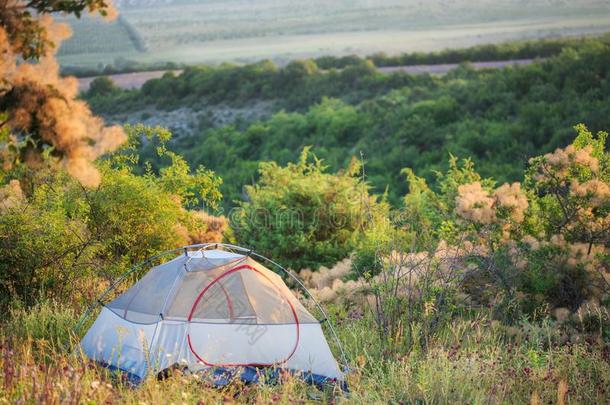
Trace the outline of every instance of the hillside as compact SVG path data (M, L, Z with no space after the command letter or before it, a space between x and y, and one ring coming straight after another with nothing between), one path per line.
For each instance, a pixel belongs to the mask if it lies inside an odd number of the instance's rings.
M88 35L63 48L64 56L110 73L118 68L101 63L100 55L121 55L121 69L151 69L144 60L189 51L189 57L255 58L255 63L186 66L161 62L145 84L121 87L105 76L90 80L88 92L78 93L78 79L64 76L55 55L69 31L51 18L90 14L108 18L116 12L108 0L20 0L0 2L0 339L0 403L33 404L267 404L610 404L610 36L530 41L435 52L374 53L363 59L357 52L379 41L387 51L417 30L422 46L437 37L462 42L461 30L493 43L496 33L547 35L550 25L562 32L603 27L607 5L598 1L386 0L339 0L298 3L293 0L120 0L124 17L93 29L84 22L75 29ZM342 56L343 41L318 50L315 39L345 37L363 46ZM326 56L277 61L286 48L299 55L309 48ZM437 69L413 75L407 70L430 63ZM139 62L127 61L126 54L143 56ZM257 57L271 50L276 61ZM458 63L454 69L440 68L438 63Z
M412 75L401 72L386 74L378 72L368 61L356 60L342 70L320 70L313 60L293 63L282 69L267 61L247 66L197 67L187 68L183 74L149 81L140 90L126 91L111 88L104 94L90 92L86 97L94 109L117 122L143 120L150 123L165 123L176 130L175 148L186 156L191 165L204 164L224 177L223 191L227 205L239 197L242 185L255 180L258 161L273 160L282 163L294 160L306 144L333 169L343 167L351 157L363 155L367 165L368 179L378 193L388 187L393 203L406 191L406 184L399 170L410 166L434 184L434 171L444 168L447 156L471 157L484 176L492 176L499 181L518 181L529 157L564 146L571 137L571 127L582 121L596 131L610 126L609 93L610 45L604 40L591 39L552 58L532 65L502 69L474 70L466 65L444 76Z

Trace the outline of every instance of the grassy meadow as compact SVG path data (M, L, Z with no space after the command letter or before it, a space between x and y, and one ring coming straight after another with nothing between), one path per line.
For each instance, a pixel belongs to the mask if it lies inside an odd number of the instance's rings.
M351 391L347 395L331 389L320 391L290 377L278 385L244 386L238 383L223 389L211 388L192 375L178 373L160 382L152 376L136 389L120 381L106 370L94 365L79 353L78 339L71 331L80 310L49 302L44 302L28 310L13 309L9 321L3 322L0 340L0 399L9 403L127 403L131 404L182 403L316 403L322 402L371 404L376 403L470 403L474 404L493 403L513 404L520 403L557 404L580 403L607 403L610 398L610 354L607 347L596 340L559 344L561 337L553 320L548 319L533 323L525 319L509 329L482 313L452 321L432 340L414 347L409 353L388 355L371 334L376 324L367 316L346 319L337 315L333 317L346 350L351 369L347 379Z

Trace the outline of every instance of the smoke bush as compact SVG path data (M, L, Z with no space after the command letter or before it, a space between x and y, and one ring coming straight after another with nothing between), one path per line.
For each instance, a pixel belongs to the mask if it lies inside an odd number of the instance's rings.
M22 150L21 161L31 165L37 162L36 155L44 145L51 148L51 154L60 158L67 171L85 186L96 187L102 178L92 162L103 154L117 149L127 139L121 126L106 127L101 118L94 116L85 102L77 99L78 85L75 78L64 78L59 75L59 68L54 53L62 41L72 35L68 25L54 22L49 12L60 11L70 3L54 5L47 11L45 3L37 2L8 1L0 5L0 18L3 22L0 32L0 111L7 113L7 119L2 125L7 125L16 136L29 137L34 141ZM105 15L111 3L97 0L87 5L90 11L101 10ZM35 18L31 17L28 7L40 8L43 13ZM40 58L35 62L19 62L20 57L33 57ZM4 160L3 165L10 165L10 161ZM74 2L75 7L81 7Z
M392 222L393 236L377 245L375 253L383 265L367 281L372 286L377 286L375 310L383 333L403 333L396 322L406 322L405 317L412 320L413 313L408 308L423 310L427 300L434 303L436 311L444 311L440 305L444 298L458 292L467 294L469 303L480 305L491 305L496 315L506 320L514 320L524 312L553 312L554 308L576 311L584 302L609 302L610 295L610 155L606 149L606 134L602 132L594 136L583 125L575 127L578 134L573 143L552 153L531 159L524 183L504 184L496 188L493 180L480 178L469 159L461 162L452 156L449 171L439 174L438 190L429 189L424 180L406 170L410 190L401 213L389 215L399 220Z

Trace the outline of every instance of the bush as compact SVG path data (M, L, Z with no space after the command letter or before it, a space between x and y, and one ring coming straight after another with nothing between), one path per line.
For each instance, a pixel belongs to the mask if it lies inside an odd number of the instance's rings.
M378 206L377 200L369 195L367 185L358 177L359 165L355 160L345 171L334 174L326 173L324 164L309 152L309 148L304 148L298 162L282 167L273 162L261 164L259 169L260 179L258 185L246 187L247 201L240 204L239 215L234 215L232 226L239 242L256 250L293 269L307 267L315 269L322 265L330 265L349 255L366 225L367 218L363 217L363 205Z
M218 240L227 228L226 221L188 209L202 205L214 208L221 196L218 189L220 179L202 167L192 171L181 157L167 150L165 145L171 135L161 128L148 129L142 126L127 127L131 141L120 150L97 164L102 179L98 188L88 189L66 174L62 166L52 156L42 155L36 168L20 164L1 174L7 183L0 187L0 270L0 306L4 307L14 299L28 306L45 297L76 302L93 299L107 283L106 278L110 279L153 254L194 242L200 242L209 237ZM157 150L160 155L170 161L155 173L148 164L144 174L138 174L139 155L135 151L139 140L145 136L161 138Z
M456 305L489 306L494 317L510 323L516 322L524 316L538 319L545 314L581 313L587 305L596 308L609 301L610 269L610 155L606 148L606 132L595 135L579 124L576 138L570 146L531 160L524 184L516 183L497 186L493 180L480 178L471 161L451 158L448 172L437 173L437 187L433 190L410 170L406 171L410 192L404 197L404 207L399 213L391 213L392 222L388 225L377 223L364 232L354 256L352 278L360 278L351 285L363 287L362 292L370 294L380 339L387 350L425 346L443 324L451 320ZM597 321L600 335L606 333L607 327ZM412 322L417 323L423 329L413 330Z
M184 214L180 202L169 193L161 188L155 180L149 177L134 175L125 171L114 171L106 168L103 173L102 183L99 189L89 195L90 212L89 225L102 245L103 253L121 269L128 265L142 261L154 253L184 245L187 241L180 233L178 227Z
M13 180L10 186L4 186L5 194L0 210L0 294L0 305L4 306L13 298L17 298L27 304L33 304L39 297L40 293L47 293L60 296L73 294L76 288L72 280L77 277L89 277L94 269L83 264L93 260L97 250L87 227L87 208L81 195L76 197L66 192L65 184L75 185L73 180L64 174L45 178L46 183L41 185L28 197L23 194L18 181ZM12 187L13 196L6 196L7 187Z
M101 76L96 78L92 81L86 94L88 98L89 97L106 96L112 95L120 91L119 89L109 77L105 76Z
M449 172L439 175L439 191L435 192L427 188L424 181L409 173L410 192L405 198L406 208L412 229L436 229L430 242L453 246L467 271L464 288L480 302L496 302L499 297L509 301L519 297L522 307L530 312L546 305L576 310L583 301L593 298L602 302L608 297L610 222L610 174L609 153L605 150L606 134L601 131L596 137L580 124L576 129L578 134L573 144L549 154L531 159L525 183L506 184L496 187L491 179L482 179L467 160L460 169L455 159L451 160Z
M352 258L350 278L355 278L364 277L369 278L378 274L383 268L383 262L384 252L382 247L387 247L403 236L403 233L394 229L387 215L388 208L382 205L382 212L386 215L378 215L372 220L368 228L363 230L362 234L358 241Z

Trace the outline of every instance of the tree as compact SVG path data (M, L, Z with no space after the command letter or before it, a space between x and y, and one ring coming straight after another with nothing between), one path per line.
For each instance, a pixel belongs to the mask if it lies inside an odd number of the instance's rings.
M127 128L129 141L119 150L96 163L101 176L100 183L96 188L85 188L63 170L52 163L52 157L44 157L36 171L26 171L0 188L0 276L0 307L14 298L30 305L42 296L73 300L93 299L100 286L135 264L158 252L193 243L219 241L226 228L226 220L188 209L199 204L214 208L221 197L218 187L222 181L212 172L201 167L192 172L181 157L165 148L172 134L161 128L147 128L140 125ZM170 161L155 172L145 161L146 172L139 173L138 141L144 137L150 142L157 142L157 152Z
M94 79L91 83L87 92L89 97L102 96L106 96L114 93L119 89L110 78L106 76L102 76Z
M55 24L49 14L60 12L80 16L84 10L107 15L112 11L109 0L95 0L51 1L35 0L28 2L17 0L5 0L0 5L0 52L3 58L0 67L0 112L4 113L5 118L0 125L9 127L15 136L2 145L10 149L8 144L27 139L27 143L18 149L19 153L4 157L3 163L4 167L22 164L33 164L39 160L42 152L54 157L64 165L70 174L87 186L96 186L102 177L92 164L93 160L105 153L115 149L126 139L123 130L117 126L106 127L101 119L93 115L86 103L76 98L78 90L76 79L60 77L58 65L54 57L54 49L61 41L70 35L69 28L64 24Z
M64 0L60 1L38 0L3 0L0 4L0 24L8 35L8 39L15 53L20 55L24 59L38 59L47 53L48 49L56 46L48 31L48 21L40 17L44 15L56 13L72 14L78 17L82 15L83 11L96 12L103 16L113 16L115 11L110 0Z

